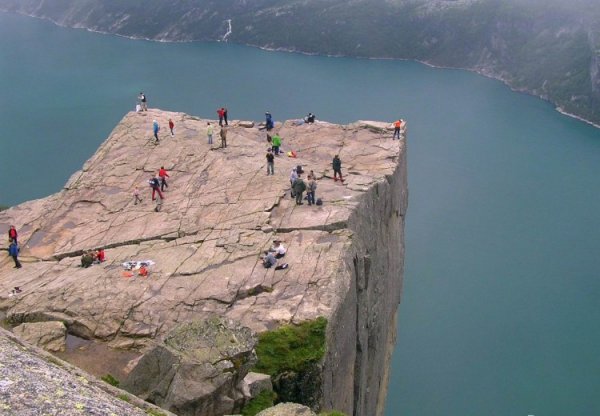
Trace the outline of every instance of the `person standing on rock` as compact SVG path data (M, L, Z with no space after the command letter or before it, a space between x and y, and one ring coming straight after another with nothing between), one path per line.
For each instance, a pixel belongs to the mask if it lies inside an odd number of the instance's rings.
M168 123L171 135L172 136L174 136L174 123L170 117Z
M279 156L280 152L281 142L282 139L281 138L276 132L272 137L272 147L275 155Z
M295 195L296 205L303 205L303 194L306 189L306 185L301 176L302 175L298 175L298 178L294 181L293 186L294 193Z
M223 108L219 108L217 111L217 113L219 121L219 126L223 127L224 114L224 110Z
M157 194L156 203L155 212L159 212L161 210L162 206L163 198L161 193L159 192L158 196Z
M314 176L310 174L309 173L308 180L307 195L308 205L312 205L315 204L315 197L317 186L317 184Z
M155 140L155 143L158 144L159 142L158 132L160 131L160 127L158 122L156 121L158 120L153 120L153 132Z
M12 241L9 246L8 251L9 255L13 258L15 264L14 268L21 268L22 266L18 259L19 252L19 248L17 243L16 241Z
M266 130L269 131L273 129L274 128L274 124L271 113L270 112L266 112L265 115L265 122Z
M274 175L274 156L270 147L267 151L266 157L267 161L267 175Z
M400 136L401 128L403 120L401 119L399 119L394 122L394 130L393 139L396 139L400 140Z
M211 145L213 144L213 127L210 122L207 122L207 132L208 144Z
M14 242L18 244L17 240L18 236L18 234L16 229L14 225L10 225L8 232L8 241L10 242Z
M145 94L142 92L141 91L138 97L138 98L140 102L142 112L143 111L147 111L147 100Z
M221 148L226 148L227 146L227 130L226 126L222 126L220 132L221 144Z
M226 126L228 126L228 109L225 107L224 106L221 110L223 111L223 119Z
M134 199L134 205L137 205L138 201L140 204L142 201L142 200L139 196L139 190L137 186L134 189L133 193Z
M169 177L169 175L165 169L164 166L161 166L158 175L160 177L161 183L161 191L164 192L164 188L167 187L168 189L168 185L166 181L166 177Z
M164 197L160 189L160 181L158 175L157 176L150 179L149 183L152 189L152 201L156 200L155 199L155 195L157 192L161 199Z
M339 175L339 178L342 183L343 181L341 169L342 162L338 155L335 155L332 162L332 166L334 173L334 181L338 182L337 181L337 175Z
M296 168L292 168L289 179L290 179L291 192L291 196L293 199L295 195L293 186L294 184L294 183L298 177L298 174Z

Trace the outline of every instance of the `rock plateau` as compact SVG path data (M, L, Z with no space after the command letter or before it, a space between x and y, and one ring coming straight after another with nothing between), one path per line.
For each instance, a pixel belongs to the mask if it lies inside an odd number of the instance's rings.
M213 147L206 143L206 119L152 109L144 113L128 113L80 172L75 172L61 191L46 198L21 204L0 213L0 232L6 232L10 223L18 227L23 269L12 269L12 260L6 257L0 265L0 307L11 324L59 321L65 325L69 334L106 343L113 348L146 351L180 324L218 315L259 332L323 316L328 319L326 356L323 360L319 400L321 409L336 409L359 416L382 415L390 356L395 340L397 306L400 300L404 252L403 235L407 196L405 140L392 140L387 123L359 122L343 126L323 122L299 125L290 121L276 125L285 151L296 150L298 158L276 157L274 176L266 176L266 134L251 123L230 122L227 149L217 149L218 126ZM318 180L317 197L323 199L323 206L295 205L289 194L289 172L298 164L307 172L313 170ZM288 249L285 270L264 269L258 257L278 237ZM170 175L161 212L155 212L147 181L164 165ZM79 267L81 254L87 249L106 248L106 262L86 268ZM124 274L122 263L131 260L153 260L148 277ZM331 158L339 153L345 182L332 181ZM150 141L153 118L161 123L161 142L157 146ZM134 205L132 191L139 186L143 202ZM167 135L167 119L175 120L175 136ZM19 286L24 292L9 296L12 287Z

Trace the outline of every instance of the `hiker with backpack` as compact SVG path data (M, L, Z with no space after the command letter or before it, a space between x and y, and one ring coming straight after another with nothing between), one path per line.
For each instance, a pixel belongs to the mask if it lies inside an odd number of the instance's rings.
M160 188L160 182L158 174L157 176L152 178L148 181L152 189L152 201L156 200L155 196L157 192L158 194L162 201L163 197L164 198Z

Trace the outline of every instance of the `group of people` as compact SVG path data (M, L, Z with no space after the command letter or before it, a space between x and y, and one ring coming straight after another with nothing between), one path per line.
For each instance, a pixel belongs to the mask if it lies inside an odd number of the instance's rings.
M270 268L274 267L276 271L277 270L284 269L288 267L288 263L284 263L278 266L278 260L282 258L286 255L287 250L284 246L281 240L275 239L277 240L273 240L273 246L268 250L264 251L263 256L261 256L263 266L266 268Z
M219 126L223 127L223 123L224 124L228 127L228 110L226 107L222 107L217 110L217 113L219 122Z
M164 198L163 192L165 192L165 188L168 188L168 184L166 178L170 177L170 176L164 166L161 166L157 174L148 180L149 185L152 190L152 201L157 201L155 209L156 212L160 211L162 206L162 202ZM142 202L142 200L139 196L139 190L136 186L133 193L135 206L138 202Z
M81 267L86 268L90 267L93 264L99 264L105 261L105 253L103 248L96 250L89 250L83 253L81 257Z
M303 205L304 193L306 190L306 197L308 205L313 205L317 203L316 196L317 185L315 172L311 170L307 177L308 183L304 182L302 175L305 172L299 164L297 167L293 168L290 174L290 183L291 189L290 193L292 198L295 198L296 205Z

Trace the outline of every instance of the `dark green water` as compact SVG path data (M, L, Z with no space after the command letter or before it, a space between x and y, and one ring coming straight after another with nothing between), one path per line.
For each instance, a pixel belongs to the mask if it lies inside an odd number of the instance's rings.
M409 120L409 165L410 205L407 219L405 284L386 412L386 416L555 415L600 415L600 231L600 130L554 112L552 106L532 97L514 93L498 82L461 71L431 69L416 63L328 58L269 52L226 44L160 44L63 29L41 21L0 13L0 172L5 184L0 190L0 203L12 204L54 193L93 152L125 113L133 108L138 91L145 90L152 106L212 117L217 106L228 105L232 118L261 120L266 109L278 119L297 117L312 111L322 119L342 123L363 119L393 120L400 116Z

